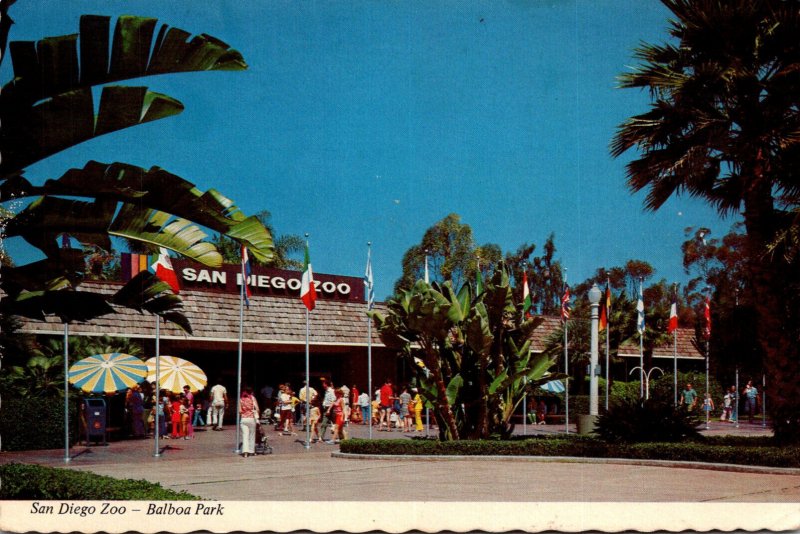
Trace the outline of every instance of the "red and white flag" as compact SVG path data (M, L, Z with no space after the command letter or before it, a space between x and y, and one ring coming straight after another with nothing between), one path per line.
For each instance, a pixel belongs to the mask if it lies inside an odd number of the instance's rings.
M570 310L569 306L570 302L570 295L569 288L570 287L566 286L564 295L562 297L561 315L562 321L566 322L570 317Z
M180 287L178 281L177 275L171 263L167 249L160 247L160 253L155 262L150 266L150 270L161 280L170 285L176 295L179 293Z
M524 318L530 318L531 316L530 311L532 304L529 288L527 280L527 272L523 271L523 313Z
M308 244L306 243L304 262L304 267L302 276L301 293L301 299L308 310L310 311L315 308L316 294L315 283L313 277L312 264L311 266Z
M710 339L711 335L711 324L710 301L710 297L706 297L704 308L704 316L705 320L704 335L705 339Z
M671 303L669 320L667 329L668 333L672 333L676 330L678 326L677 305L677 293L673 293L672 301Z

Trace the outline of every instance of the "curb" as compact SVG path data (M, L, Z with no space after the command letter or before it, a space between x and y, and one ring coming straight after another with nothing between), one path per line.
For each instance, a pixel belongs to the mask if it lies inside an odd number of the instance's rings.
M331 456L335 458L359 460L428 461L518 461L548 463L605 464L610 465L628 465L673 468L698 469L732 472L800 476L800 468L786 468L763 466L755 466L685 461L614 458L599 458L544 456L503 456L425 455L381 455L332 452Z

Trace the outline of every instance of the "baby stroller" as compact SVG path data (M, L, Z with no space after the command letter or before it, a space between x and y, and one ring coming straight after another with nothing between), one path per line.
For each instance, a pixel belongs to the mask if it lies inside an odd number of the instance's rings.
M260 424L267 425L277 425L278 422L273 412L270 408L265 408L262 412L260 418Z
M273 450L271 446L269 445L267 436L263 429L266 423L263 419L256 427L256 433L254 454L259 455L272 454Z

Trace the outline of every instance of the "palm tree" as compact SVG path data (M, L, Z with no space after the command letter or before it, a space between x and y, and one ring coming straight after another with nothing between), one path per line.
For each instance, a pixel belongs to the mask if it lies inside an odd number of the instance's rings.
M296 234L284 234L275 238L271 260L265 261L256 259L254 263L266 265L281 269L300 271L304 262L291 256L301 256L305 246L305 242L302 237ZM217 234L211 239L226 263L240 263L241 252L238 244L232 239L222 234ZM272 221L272 214L267 210L262 210L254 215L260 221L272 236L277 236Z
M611 152L616 157L635 147L640 155L627 165L628 184L633 192L647 189L645 208L656 211L673 195L685 193L705 199L723 214L740 213L744 219L748 245L749 288L757 297L760 339L768 356L768 371L773 382L770 391L772 420L778 439L800 440L800 393L796 379L800 371L797 343L791 340L798 332L797 265L766 256L766 244L773 242L786 219L786 199L797 199L800 188L797 171L800 137L800 110L797 105L800 88L800 11L797 1L769 0L661 0L672 13L669 33L676 42L662 45L643 45L634 52L641 65L620 77L622 88L648 88L653 99L648 112L628 118L619 128L611 144Z

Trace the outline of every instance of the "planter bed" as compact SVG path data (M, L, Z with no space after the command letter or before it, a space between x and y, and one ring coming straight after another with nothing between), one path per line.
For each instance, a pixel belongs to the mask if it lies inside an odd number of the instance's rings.
M354 439L343 441L340 449L342 453L371 455L478 456L542 456L596 458L614 458L698 462L790 468L800 468L800 446L774 446L769 438L747 438L737 437L729 439L722 437L675 443L607 443L595 438L586 436L554 437L547 436L504 441L496 440L467 440L448 442L427 439L395 440L376 440Z

